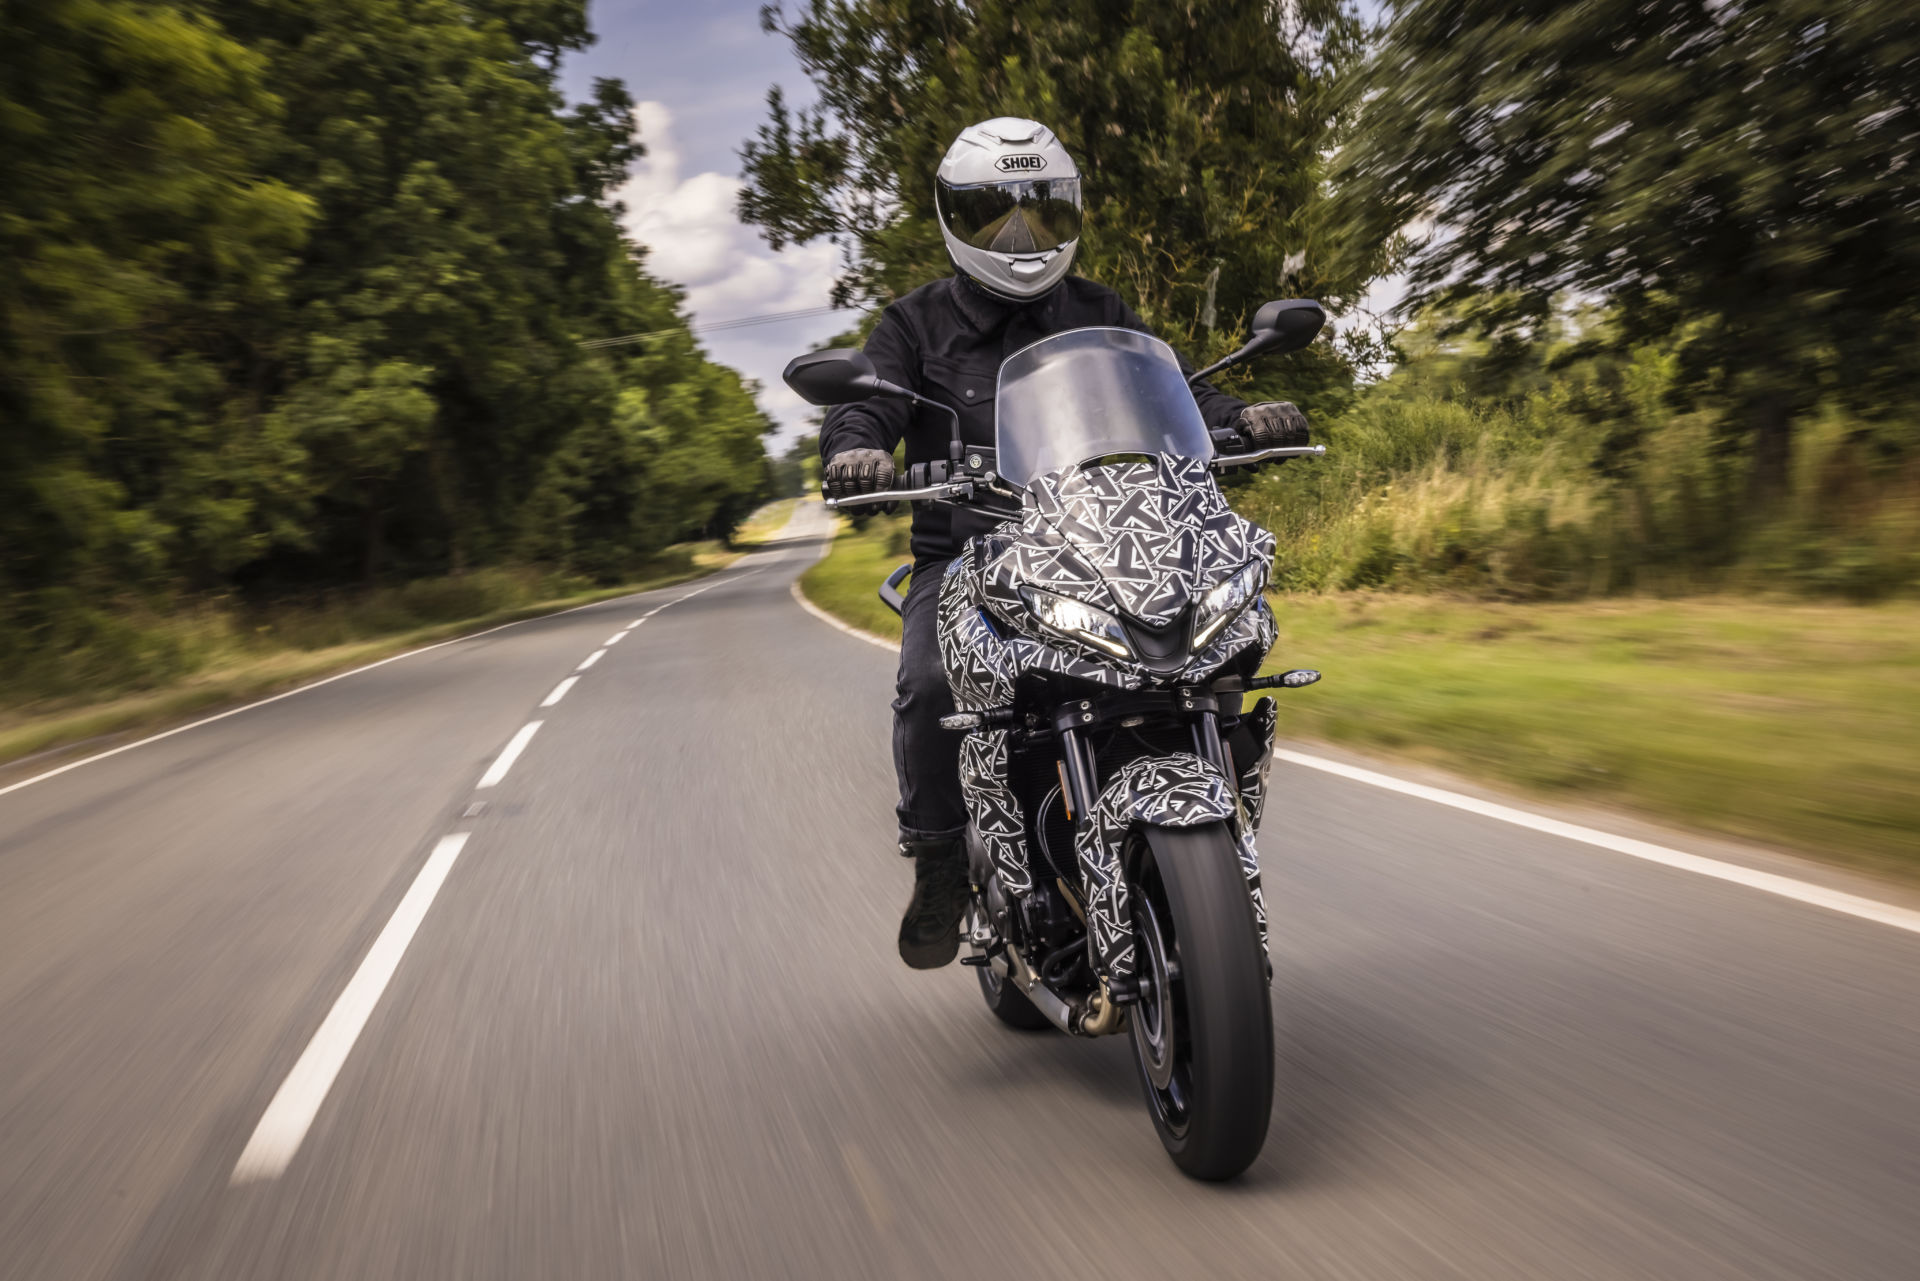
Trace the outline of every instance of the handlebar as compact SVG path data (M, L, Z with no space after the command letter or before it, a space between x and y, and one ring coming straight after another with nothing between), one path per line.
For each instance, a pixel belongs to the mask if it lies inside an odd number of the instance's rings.
M984 476L907 488L898 488L823 500L829 510L906 501L975 497L976 485L984 483L991 488L994 478L990 472ZM1210 463L1214 470L1222 470L1252 465L1283 458L1325 455L1326 447L1321 445L1278 447L1247 453L1227 453L1216 456ZM1227 437L1237 444L1241 438L1229 432L1217 431L1213 435L1218 443Z
M853 495L838 499L828 498L823 501L827 508L834 510L857 506L881 504L900 501L915 501L927 499L972 496L975 482L969 480L930 485L916 488L882 490L866 494Z

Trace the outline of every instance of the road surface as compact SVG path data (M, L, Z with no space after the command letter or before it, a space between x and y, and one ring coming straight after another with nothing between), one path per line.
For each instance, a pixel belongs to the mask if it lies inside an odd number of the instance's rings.
M1281 769L1262 844L1276 949L1280 1098L1265 1156L1233 1187L1188 1183L1161 1154L1138 1097L1126 1043L1013 1033L985 1014L968 971L908 972L891 942L910 871L890 850L889 655L810 618L788 592L818 544L794 539L705 581L513 626L392 662L0 795L0 1277L14 1278L1329 1278L1767 1278L1913 1281L1920 1266L1920 936L1296 767Z

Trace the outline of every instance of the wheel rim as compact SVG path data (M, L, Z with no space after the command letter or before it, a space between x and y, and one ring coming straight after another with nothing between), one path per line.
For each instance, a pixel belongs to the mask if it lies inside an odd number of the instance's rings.
M1178 942L1162 927L1162 913L1156 906L1158 883L1142 883L1136 887L1134 919L1141 998L1131 1012L1132 1041L1153 1107L1164 1127L1178 1138L1186 1132L1191 1096L1191 1064L1178 964Z

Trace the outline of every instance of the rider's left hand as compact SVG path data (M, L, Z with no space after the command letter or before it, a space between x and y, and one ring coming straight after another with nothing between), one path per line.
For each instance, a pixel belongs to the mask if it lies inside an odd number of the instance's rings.
M1290 402L1264 402L1245 406L1235 423L1235 430L1248 441L1250 451L1279 447L1294 447L1310 444L1310 431L1307 417Z

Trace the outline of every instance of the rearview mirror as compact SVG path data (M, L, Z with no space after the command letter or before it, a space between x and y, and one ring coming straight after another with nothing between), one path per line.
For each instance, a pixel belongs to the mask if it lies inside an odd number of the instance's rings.
M1318 302L1308 299L1292 299L1268 302L1255 315L1251 324L1252 336L1239 350L1188 377L1189 384L1195 383L1221 370L1268 352L1300 350L1311 343L1325 323L1325 311Z
M1251 326L1253 336L1248 345L1248 355L1256 351L1296 351L1308 346L1318 334L1325 322L1325 311L1318 302L1310 299L1291 299L1270 302L1262 306L1254 316Z
M817 406L828 406L858 402L877 396L909 397L909 391L879 378L871 360L860 349L827 349L796 357L783 369L783 381L807 403Z

